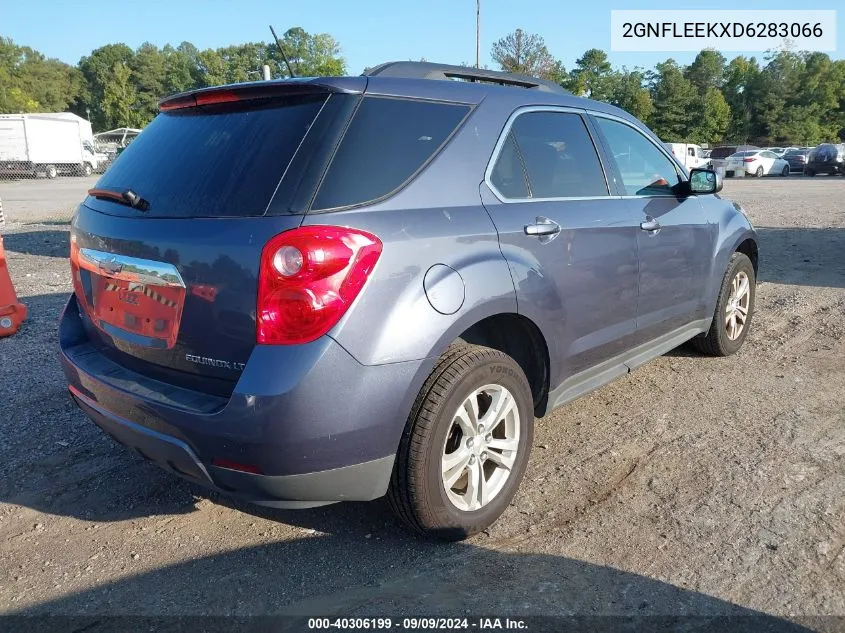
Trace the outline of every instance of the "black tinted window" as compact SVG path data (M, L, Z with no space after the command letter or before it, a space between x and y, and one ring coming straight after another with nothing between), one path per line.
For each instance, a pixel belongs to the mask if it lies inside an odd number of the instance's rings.
M711 159L719 159L724 158L736 152L736 147L720 147L712 150L710 156Z
M415 174L440 148L469 112L469 106L402 99L368 97L363 100L347 130L313 204L313 209L326 209L358 204L378 199L394 191Z
M559 112L529 112L518 117L511 128L527 173L531 198L542 198L606 196L608 192L604 174L597 154L584 122L579 115Z
M510 199L528 198L529 196L522 160L520 156L512 132L507 136L491 175L491 182L501 195Z
M161 217L213 217L262 215L266 208L288 164L325 100L325 95L296 98L259 106L244 104L178 110L158 115L126 149L97 183L97 187L118 191L132 190L150 202L150 209L145 215Z
M607 141L619 171L627 195L673 195L673 187L681 181L674 163L649 139L629 125L599 116L597 121Z

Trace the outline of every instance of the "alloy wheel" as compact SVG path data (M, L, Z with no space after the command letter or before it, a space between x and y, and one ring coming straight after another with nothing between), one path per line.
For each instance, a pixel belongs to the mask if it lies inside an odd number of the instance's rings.
M727 336L731 340L736 340L742 333L748 320L748 316L751 293L749 278L745 271L739 271L731 282L731 291L726 305L725 314L725 324Z
M504 488L516 461L520 438L520 424L519 413L515 398L508 389L500 385L488 384L473 391L456 410L445 442L441 459L441 478L447 497L456 508L463 511L473 511L480 510L496 497Z

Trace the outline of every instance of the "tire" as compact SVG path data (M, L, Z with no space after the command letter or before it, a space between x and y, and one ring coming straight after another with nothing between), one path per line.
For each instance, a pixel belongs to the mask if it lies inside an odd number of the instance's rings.
M788 177L790 174L790 169L788 165L784 167L781 173L781 176L784 177Z
M810 177L814 177L816 174L816 172L810 169L806 169L804 173L805 173L806 176Z
M57 168L53 165L47 165L45 168L45 174L48 179L55 179L58 174Z
M763 170L762 166L759 166L755 172L755 176L758 178L762 178L764 174L764 170Z
M741 347L748 333L753 316L756 293L756 280L752 263L744 253L735 252L731 257L721 285L714 315L709 331L704 335L693 339L692 343L699 351L712 356L728 356L737 352ZM733 280L744 274L748 282L748 300L745 306L746 312L741 330L733 339L729 333L729 323L726 316L729 308L733 287Z
M82 175L86 177L91 175L93 173L93 169L91 165L89 163L85 163L82 168Z
M502 352L482 346L460 343L451 346L440 358L416 398L401 439L388 492L389 505L401 523L415 532L445 540L462 540L487 528L502 514L514 496L524 475L533 439L533 402L531 389L523 371L513 359ZM490 406L507 391L513 398L514 406L506 416L493 422L492 431L482 440L479 434L466 440L456 415L472 394L483 387L502 390ZM487 503L475 509L457 507L455 487L473 472L480 472L486 484L480 487L494 494ZM451 473L463 473L448 490L443 472L443 461L449 454L459 458L458 452L468 455L475 467L457 464ZM519 433L515 451L498 450L499 446L487 446L486 442L506 442L509 427ZM479 421L484 420L486 392L472 401L478 403ZM509 471L497 465L504 455L512 461ZM467 483L463 499L473 497ZM497 460L486 456L493 453L497 455Z

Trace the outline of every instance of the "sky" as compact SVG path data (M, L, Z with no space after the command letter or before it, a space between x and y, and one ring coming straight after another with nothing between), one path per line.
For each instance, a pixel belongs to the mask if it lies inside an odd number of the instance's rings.
M0 36L11 37L17 44L26 45L71 64L101 45L122 42L135 49L146 40L160 46L188 41L202 49L254 41L270 41L269 23L280 33L293 26L300 26L310 33L330 33L340 44L349 74L358 75L366 68L385 61L417 59L455 64L475 62L476 0L426 0L418 3L399 0L240 0L51 0L35 5L23 0L0 0ZM649 68L671 56L683 65L691 62L696 53L635 52L610 52L610 9L718 9L722 8L827 9L835 6L832 1L808 0L799 4L791 0L637 0L481 0L481 64L497 69L490 57L492 43L517 28L543 36L550 53L571 70L576 59L588 48L606 49L614 66ZM834 58L845 58L845 9L837 12L837 52L829 54ZM724 53L729 59L743 52ZM764 53L745 53L762 58Z

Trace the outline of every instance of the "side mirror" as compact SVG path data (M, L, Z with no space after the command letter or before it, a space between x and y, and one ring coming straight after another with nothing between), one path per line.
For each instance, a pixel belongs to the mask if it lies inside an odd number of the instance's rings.
M710 169L692 169L690 172L689 189L691 194L712 194L721 191L723 187L723 179L718 173Z

